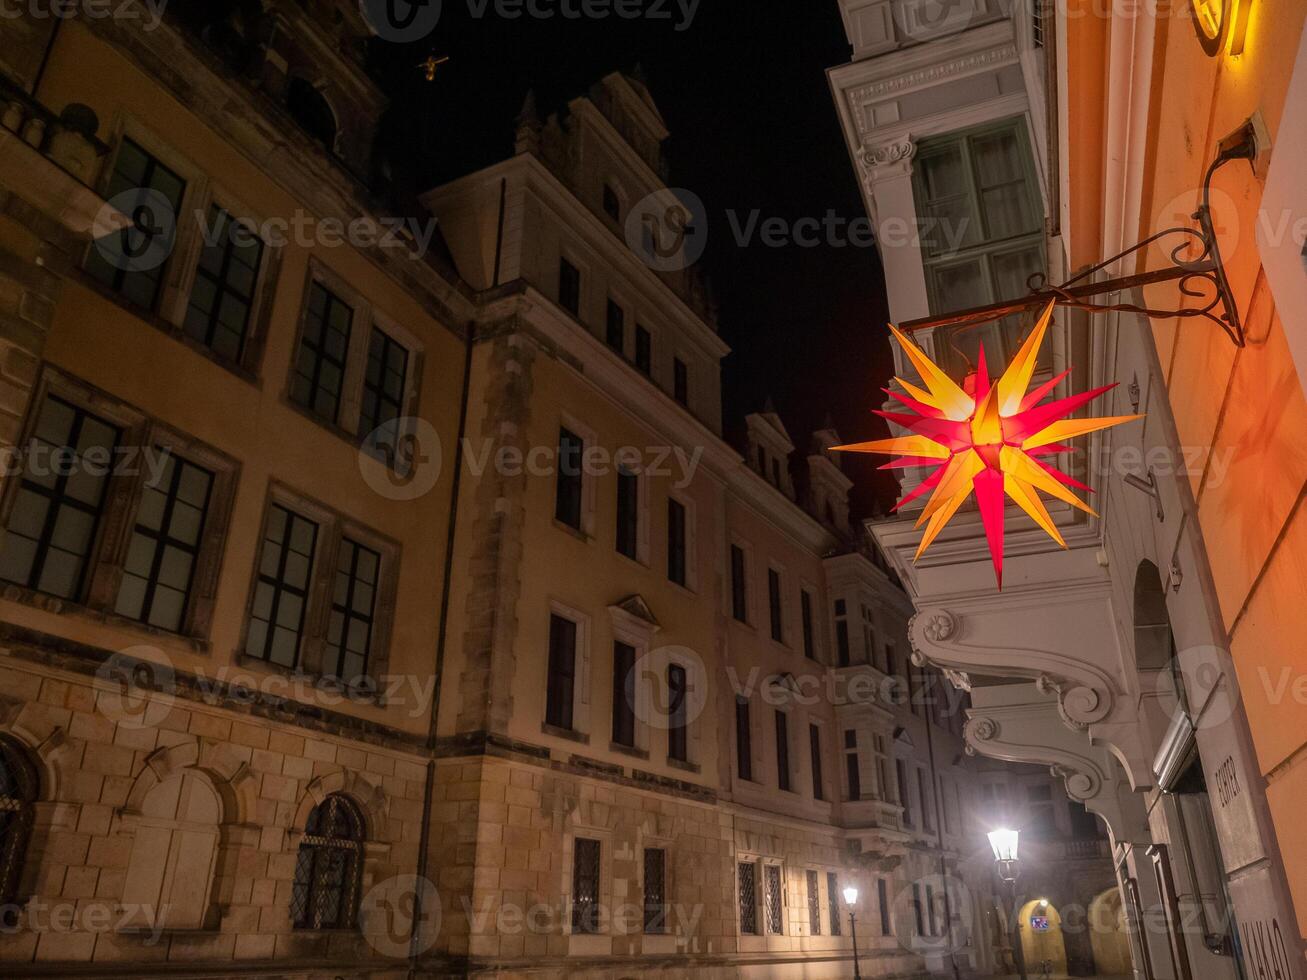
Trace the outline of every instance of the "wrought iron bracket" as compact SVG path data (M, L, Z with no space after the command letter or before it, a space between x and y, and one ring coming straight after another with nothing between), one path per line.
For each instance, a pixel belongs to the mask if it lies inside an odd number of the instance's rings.
M900 324L899 329L907 333L943 327L974 327L1016 313L1043 308L1051 302L1059 306L1093 312L1123 311L1153 318L1207 319L1221 328L1237 348L1245 347L1246 339L1237 304L1225 270L1210 207L1210 184L1215 171L1232 160L1244 159L1252 162L1257 156L1257 136L1251 120L1220 143L1217 156L1205 173L1197 209L1191 214L1198 227L1178 226L1162 230L1057 285L1048 285L1040 273L1028 280L1030 293L1024 297ZM1184 236L1169 252L1170 267L1106 280L1094 280L1098 273L1160 241L1175 236ZM1106 301L1100 298L1163 282L1175 282L1185 299L1176 309L1161 309L1130 302Z

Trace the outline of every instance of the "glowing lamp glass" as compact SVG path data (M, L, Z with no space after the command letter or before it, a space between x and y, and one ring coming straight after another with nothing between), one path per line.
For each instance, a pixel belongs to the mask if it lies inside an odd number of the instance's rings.
M850 886L843 889L843 895L846 906L852 907L856 905L859 893L858 888Z
M988 837L997 861L1002 862L1011 862L1017 860L1019 837L1019 832L1015 830L999 829L989 833Z

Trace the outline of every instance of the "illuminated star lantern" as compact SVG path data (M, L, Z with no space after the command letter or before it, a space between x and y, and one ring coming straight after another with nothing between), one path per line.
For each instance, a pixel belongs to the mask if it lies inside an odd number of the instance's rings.
M1009 497L1063 548L1067 547L1041 499L1040 491L1096 516L1069 488L1094 491L1041 459L1071 450L1065 440L1143 417L1139 415L1069 420L1070 414L1113 388L1114 384L1040 405L1069 371L1028 392L1038 355L1055 307L1051 303L1002 376L991 384L982 345L975 373L962 387L953 381L899 330L889 327L924 381L927 391L896 378L906 395L883 389L909 412L874 412L912 434L893 438L838 447L842 451L886 454L901 457L880 468L935 467L929 476L895 505L895 511L927 492L931 495L916 524L927 525L915 557L919 558L974 491L1000 589L1004 550L1004 496Z

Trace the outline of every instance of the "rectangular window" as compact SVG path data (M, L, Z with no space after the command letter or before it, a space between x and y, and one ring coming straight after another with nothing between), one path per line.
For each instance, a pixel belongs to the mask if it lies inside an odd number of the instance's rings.
M791 779L788 734L788 721L786 713L777 709L774 718L775 723L776 753L779 788L784 791L791 791Z
M745 557L743 549L735 545L731 545L731 569L732 611L734 619L742 623L747 623L748 619L747 606L747 591Z
M560 262L559 285L559 304L574 316L579 316L581 284L581 275L579 270L564 257Z
M664 934L669 931L666 880L666 850L659 848L645 848L644 855L643 896L644 902L643 931L647 934Z
M688 406L689 392L688 366L677 357L673 362L673 394L676 401L683 406Z
M338 555L327 635L325 673L352 683L367 675L373 639L376 597L380 574L381 554L347 537L342 539Z
M577 530L581 529L582 515L582 463L584 444L582 438L565 428L561 428L559 437L558 466L555 516L558 521Z
M769 569L768 574L769 600L769 613L771 637L777 642L783 642L783 630L781 596L781 582L779 572L774 569Z
M213 482L213 474L164 450L155 450L163 453L166 461L162 469L145 482L114 611L122 615L173 632L181 631L189 601L194 569L197 560Z
M836 623L838 667L849 667L851 662L849 633L847 619L841 618Z
M636 650L630 645L618 641L614 643L612 740L615 744L635 748L635 674Z
M546 724L559 729L572 731L576 664L577 623L555 614L550 619L547 684Z
M923 830L934 832L934 818L931 803L931 795L928 791L926 774L925 770L919 768L916 772L919 799L921 804Z
M905 826L910 827L914 826L914 819L910 788L906 764L903 760L896 760L896 766L897 786L900 805L903 809L903 822Z
M668 498L668 579L681 586L687 586L687 532L686 507L678 501Z
M820 729L817 725L809 725L810 743L811 767L813 786L813 795L816 800L824 800L821 758Z
M599 929L600 883L601 854L599 840L577 837L574 842L572 929L574 934L596 934Z
M844 734L846 775L847 776L849 799L856 801L862 798L859 757L857 751L856 730L846 730Z
M810 659L816 660L812 595L807 589L800 590L803 645L804 655Z
M753 776L752 769L751 728L750 708L748 700L742 696L737 695L735 709L735 720L737 751L737 771L740 779L752 781Z
M644 327L637 324L635 331L635 347L634 360L636 368L646 375L650 375L652 370L651 333Z
M104 507L109 476L120 432L114 425L51 395L42 404L0 554L0 577L25 587L67 599L79 600ZM102 465L88 465L88 458L102 461Z
M639 493L639 477L619 467L617 475L617 509L616 550L621 554L634 560L637 556L638 545Z
M602 203L604 212L614 221L620 221L620 200L611 185L605 184L603 188L602 197Z
M922 140L914 161L913 186L919 217L933 230L922 242L931 311L938 314L1017 297L1025 292L1028 276L1045 271L1041 202L1024 120L1015 117L966 132ZM1019 316L1011 316L977 329L953 330L936 338L942 349L959 350L945 369L960 370L982 342L991 361L1007 363L1026 329Z
M409 350L381 330L374 328L370 336L368 360L365 373L359 429L360 434L365 436L403 416L405 412L404 398L409 358ZM399 433L391 433L392 440ZM393 446L389 451L393 456Z
M885 878L877 878L877 893L881 932L881 936L889 936L893 933L887 882Z
M821 924L821 910L819 888L819 879L818 872L814 870L806 870L807 902L808 906L810 935L821 935L822 931Z
M319 529L318 524L276 503L270 506L262 545L245 651L247 655L288 669L298 666L306 609Z
M174 232L187 183L131 139L123 138L105 194L107 200L125 192L133 195L133 225L97 240L88 253L85 270L90 276L142 308L154 310L158 303L165 272L167 252L171 245L168 236ZM154 213L166 208L165 214Z
M827 898L830 935L835 936L840 936L842 931L839 883L836 872L827 872Z
M215 204L210 207L208 226L183 324L186 334L228 361L240 362L243 356L265 244L251 229L236 220L224 209Z
M668 759L688 762L688 678L686 670L682 665L673 663L668 666L667 673L668 697Z
M920 884L917 882L912 882L912 900L916 931L917 935L922 936L926 935L925 926L923 905L922 901Z
M606 341L609 347L620 354L624 354L625 348L625 313L621 306L609 298L607 305L606 322Z
M756 862L740 862L737 866L739 898L740 932L745 935L758 935Z
M764 865L765 877L765 905L767 928L769 934L778 935L783 934L783 895L780 866L772 864Z
M933 936L937 935L936 911L935 907L933 886L928 883L925 887L925 901L927 917L928 935Z
M310 287L308 306L290 390L291 400L331 423L335 423L338 418L346 367L346 361L354 311L351 307L316 280Z

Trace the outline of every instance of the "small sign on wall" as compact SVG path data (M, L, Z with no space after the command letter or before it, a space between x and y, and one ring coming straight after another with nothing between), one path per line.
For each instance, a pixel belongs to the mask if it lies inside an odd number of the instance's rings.
M1036 915L1031 917L1031 926L1033 931L1039 933L1044 933L1049 931L1050 925L1050 921L1048 916L1042 916Z

